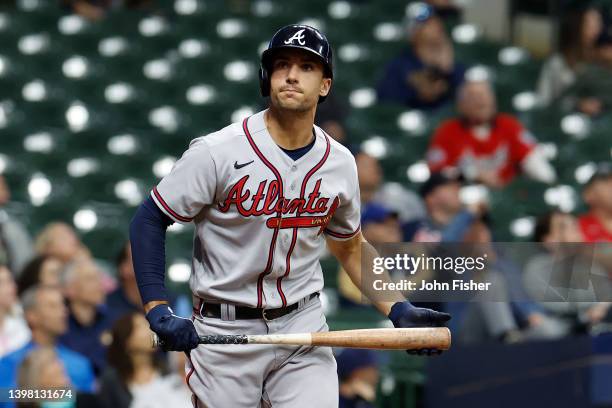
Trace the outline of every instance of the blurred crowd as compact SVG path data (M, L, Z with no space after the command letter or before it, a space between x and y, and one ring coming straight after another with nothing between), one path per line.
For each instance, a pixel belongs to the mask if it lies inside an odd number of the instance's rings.
M0 267L0 374L0 387L31 389L46 389L54 387L73 387L76 392L76 406L91 407L190 407L190 393L184 380L184 356L180 353L164 353L152 348L150 329L144 316L134 274L129 243L122 245L116 259L115 270L111 275L98 265L70 225L54 223L45 227L38 235L30 247L32 255L20 270L12 270L6 261ZM2 228L3 242L11 242L11 236ZM4 252L11 260L12 250L3 246ZM13 406L1 402L0 406Z
M488 280L493 283L492 298L474 302L423 303L453 313L452 325L458 344L470 344L489 341L511 343L558 338L603 330L612 323L610 277L612 273L612 235L612 163L600 163L582 189L582 199L588 211L575 215L556 209L541 209L530 241L536 253L520 265L498 246L492 227L497 215L485 197L467 202L461 192L468 185L503 191L517 176L552 185L557 179L555 169L538 147L537 138L515 116L499 111L494 86L487 78L468 76L469 67L456 60L447 24L462 12L447 0L411 4L405 22L407 43L383 70L377 84L377 101L432 112L454 106L455 116L442 121L432 135L424 158L431 174L417 192L387 181L378 159L354 146L343 124L348 109L341 96L333 93L317 112L317 122L336 139L352 148L356 158L362 202L362 233L370 243L472 243L494 254ZM60 222L44 226L33 240L24 227L1 210L10 201L10 190L0 174L0 387L43 388L72 385L77 391L76 405L91 407L191 407L190 392L184 378L184 355L153 350L134 275L129 242L119 247L113 270L94 258L71 226ZM564 10L560 22L558 51L545 61L537 84L538 103L595 117L606 114L612 106L612 38L606 13L584 2L580 7ZM368 351L342 350L337 355L342 407L369 407L374 399L379 375L379 355ZM64 0L63 8L92 20L101 19L108 10L122 8L152 9L154 1ZM565 261L575 269L591 270L586 285L556 287L549 273ZM342 309L368 307L343 270L338 271L338 294ZM192 312L177 295L175 312L188 317Z

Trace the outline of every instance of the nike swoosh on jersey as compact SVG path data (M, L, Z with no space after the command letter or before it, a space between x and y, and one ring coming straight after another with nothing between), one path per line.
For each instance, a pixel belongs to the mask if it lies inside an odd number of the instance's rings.
M248 162L240 164L239 165L237 161L235 161L234 166L235 169L240 169L248 165L253 163L254 161L255 160L250 160L252 161Z

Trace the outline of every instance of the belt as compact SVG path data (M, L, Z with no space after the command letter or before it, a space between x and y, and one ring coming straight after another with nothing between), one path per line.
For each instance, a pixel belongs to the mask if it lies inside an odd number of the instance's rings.
M273 320L286 315L298 309L299 305L299 302L284 307L271 309L257 308L239 306L235 306L235 320L250 319L256 319ZM205 302L200 305L200 311L194 309L194 312L199 313L202 317L221 318L221 304L217 303L205 303ZM319 292L315 292L307 297L307 302L319 296Z

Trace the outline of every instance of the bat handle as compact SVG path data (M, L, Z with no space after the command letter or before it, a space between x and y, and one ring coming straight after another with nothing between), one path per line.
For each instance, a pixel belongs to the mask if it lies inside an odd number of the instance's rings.
M199 344L248 344L248 335L200 335L199 338ZM152 333L151 338L152 347L155 348L160 347L163 349L165 345L164 341L155 333Z

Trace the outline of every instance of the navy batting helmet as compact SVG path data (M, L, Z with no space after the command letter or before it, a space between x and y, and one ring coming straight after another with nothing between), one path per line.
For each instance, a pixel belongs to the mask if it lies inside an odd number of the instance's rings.
M273 58L274 52L280 49L293 48L301 49L311 53L318 57L324 65L324 77L333 78L333 73L332 50L327 38L318 30L310 26L293 24L284 27L277 31L269 42L268 47L262 54L261 58L260 73L260 88L262 96L267 97L270 93L270 77L269 75ZM319 103L323 102L326 97L322 95L319 99Z

